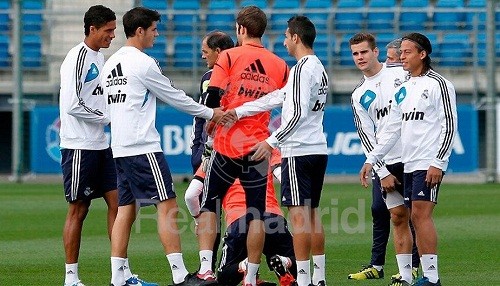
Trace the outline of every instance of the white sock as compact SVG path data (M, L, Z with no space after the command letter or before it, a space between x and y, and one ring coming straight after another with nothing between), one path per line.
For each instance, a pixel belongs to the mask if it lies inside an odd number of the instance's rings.
M124 279L127 280L133 276L133 274L132 274L130 269L129 262L128 258L125 258L124 269Z
M409 254L397 254L396 257L399 272L401 276L401 279L411 284L412 280L412 255L411 253Z
M255 286L256 284L256 279L259 267L260 264L257 264L248 262L247 265L247 272L244 278L244 285L250 284Z
M310 265L310 260L305 260L307 261L296 261L297 265L297 282L298 286L309 286L310 283L311 285Z
M173 282L176 284L183 282L188 272L186 268L183 260L182 253L172 253L167 255L166 256L168 261L172 272Z
M124 264L126 259L125 258L117 257L111 257L111 270L112 274L111 279L111 283L115 286L120 286L125 284L124 273Z
M78 270L78 261L77 263L65 264L65 270L66 268L65 275L65 284L71 285L74 282L79 281Z
M201 250L200 252L199 250L200 268L199 273L202 274L206 273L208 271L212 271L212 265L213 251L211 250Z
M379 271L381 271L383 269L383 265L379 266L381 265L372 265L372 267Z
M436 254L426 254L421 256L421 265L423 272L423 276L428 278L431 283L435 283L439 280L438 271L438 258Z
M314 285L318 285L319 281L325 281L325 256L324 254L322 255L314 255L312 256L313 264L313 271L312 282Z

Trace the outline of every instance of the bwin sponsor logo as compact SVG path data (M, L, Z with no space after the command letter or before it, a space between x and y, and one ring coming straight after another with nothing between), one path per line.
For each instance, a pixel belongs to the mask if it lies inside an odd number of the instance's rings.
M416 111L416 108L414 108L413 111L409 112L406 112L402 114L402 119L403 121L418 120L423 120L424 118L424 112L422 112Z
M315 112L322 110L320 111L324 111L325 103L326 102L321 102L318 100L317 100L314 105L312 109L312 111L316 111Z
M122 94L120 90L119 89L117 94L109 94L108 97L108 104L117 103L121 103L125 102L127 94Z
M376 108L376 117L378 121L379 119L384 117L385 116L389 115L390 109L391 109L391 105L389 105L381 109Z

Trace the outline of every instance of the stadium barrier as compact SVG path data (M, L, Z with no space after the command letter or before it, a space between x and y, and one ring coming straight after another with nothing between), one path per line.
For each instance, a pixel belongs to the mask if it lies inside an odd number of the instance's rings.
M365 159L360 142L353 123L351 107L347 105L325 106L324 130L327 137L329 158L327 170L328 175L341 174L357 174ZM30 132L31 172L39 174L55 174L60 173L59 128L60 124L58 108L53 106L36 106L31 112L31 134ZM172 173L177 174L187 174L191 173L190 156L190 137L192 125L192 117L167 106L159 106L157 110L157 118L156 125L161 137L162 148L166 157ZM458 105L458 133L454 144L448 172L466 173L478 171L478 113L474 105ZM280 117L278 112L273 112L270 128L276 128L280 123Z

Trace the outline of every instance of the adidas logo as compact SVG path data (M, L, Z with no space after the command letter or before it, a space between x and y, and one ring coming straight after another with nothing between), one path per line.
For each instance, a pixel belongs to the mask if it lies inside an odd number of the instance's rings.
M71 270L70 270L66 272L66 274L71 275L71 274L75 274L76 273Z
M174 263L171 267L172 270L178 270L179 269L178 266L177 267Z
M424 191L420 191L418 194L418 196L424 196L426 195L422 192Z
M245 67L245 71L250 72L256 72L266 75L265 70L260 60L261 59L257 59L254 63L250 64L246 69Z
M298 274L307 275L307 273L304 269L300 269L298 272Z
M430 265L427 270L436 270L436 267L434 265Z
M106 87L109 87L119 85L126 85L127 83L127 79L123 74L122 70L121 63L118 63L117 65L111 72L107 77L106 83Z
M319 267L315 262L313 266L314 268L315 269L319 269Z
M209 260L205 257L202 257L201 262L205 262Z
M404 269L409 269L412 267L408 264L404 266Z
M118 268L118 271L124 271L124 266L122 266Z
M242 80L250 80L259 82L264 83L269 83L269 78L266 74L264 67L260 59L257 59L246 68L245 68L243 73L240 76Z

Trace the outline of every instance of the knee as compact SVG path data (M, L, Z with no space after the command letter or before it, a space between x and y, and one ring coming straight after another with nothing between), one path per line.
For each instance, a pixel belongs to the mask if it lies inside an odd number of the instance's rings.
M81 201L77 201L69 204L69 207L67 217L71 219L72 220L83 221L86 217L88 213L89 207L89 203L88 203Z
M391 210L391 220L394 226L396 227L400 226L404 224L409 224L409 217L408 213L404 210L398 210Z

